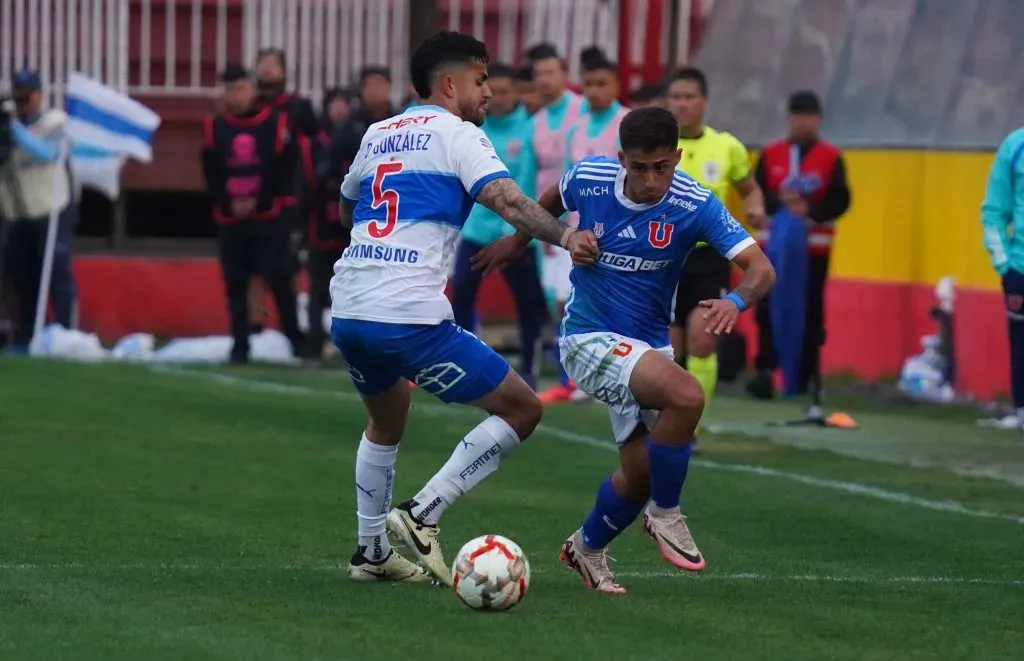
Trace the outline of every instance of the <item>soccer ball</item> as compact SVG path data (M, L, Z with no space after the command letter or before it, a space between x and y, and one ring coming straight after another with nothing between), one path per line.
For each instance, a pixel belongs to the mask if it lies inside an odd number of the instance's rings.
M475 610L507 610L519 603L525 595L530 583L530 568L526 556L516 543L499 535L488 535L475 538L464 545L459 551L452 567L453 585L455 592L466 605Z

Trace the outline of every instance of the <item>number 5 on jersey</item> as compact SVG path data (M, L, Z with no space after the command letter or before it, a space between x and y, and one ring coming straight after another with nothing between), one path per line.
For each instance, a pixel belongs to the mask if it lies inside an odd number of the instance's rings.
M372 184L372 192L373 196L371 209L376 210L383 205L385 209L385 219L383 223L378 220L373 220L368 223L368 232L371 237L377 239L385 238L393 232L397 224L399 213L400 196L397 190L384 187L384 180L389 175L398 173L404 168L401 161L392 161L379 164L376 169Z

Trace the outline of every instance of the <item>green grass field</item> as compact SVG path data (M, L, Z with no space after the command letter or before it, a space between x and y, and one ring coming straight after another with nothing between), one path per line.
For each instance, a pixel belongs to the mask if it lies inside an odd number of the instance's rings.
M1024 491L1005 480L974 477L939 466L959 436L981 456L1008 465L1024 461L1024 447L1015 436L976 429L970 419L891 408L864 413L860 432L757 432L757 419L786 410L720 397L710 415L727 431L704 438L684 494L692 529L709 562L702 575L682 575L667 566L637 526L613 543L614 569L630 592L622 597L594 594L557 562L558 546L588 512L596 486L615 463L603 410L595 405L550 409L538 433L488 481L453 508L442 523L448 556L470 537L494 531L521 543L534 567L532 589L520 607L505 613L472 613L449 591L430 585L369 585L348 583L343 568L354 547L353 460L364 416L342 373L266 368L158 371L125 365L84 366L3 358L0 364L0 659L206 660L213 659L552 659L1016 659L1024 656ZM410 496L446 458L451 448L480 415L418 395L398 465L396 500ZM888 434L901 453L869 458ZM922 462L901 460L916 447ZM732 420L748 425L728 432Z

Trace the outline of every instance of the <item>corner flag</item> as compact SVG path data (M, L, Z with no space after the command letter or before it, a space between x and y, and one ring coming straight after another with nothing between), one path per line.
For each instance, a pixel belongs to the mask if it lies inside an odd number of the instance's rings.
M65 174L64 163L69 164L75 180L83 185L98 189L112 199L118 198L121 167L128 156L147 163L152 161L152 136L162 121L156 113L114 89L78 73L71 73L67 88L66 110L68 117L57 156L62 166L56 169L53 183L55 194ZM61 210L56 193L50 213L36 311L35 326L29 350L31 355L45 355L46 349L43 345L43 330L51 277L58 224Z
M128 156L145 163L152 162L152 146L153 134L160 124L160 117L147 107L111 88L78 73L73 73L68 81L66 107L68 117L65 134L71 140L70 163L76 180L84 185L100 190L112 199L118 197L121 167Z

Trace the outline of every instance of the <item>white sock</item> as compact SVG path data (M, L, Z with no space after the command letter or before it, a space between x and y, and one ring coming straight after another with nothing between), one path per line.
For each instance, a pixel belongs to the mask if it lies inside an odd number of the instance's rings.
M359 543L363 554L369 561L380 561L387 557L391 548L386 532L386 517L391 505L398 446L385 446L371 443L364 433L357 452L355 476L356 480L358 528Z
M416 504L412 509L412 515L424 524L435 525L445 510L459 498L497 470L503 457L509 454L518 446L520 439L514 430L502 419L492 415L468 433L459 443L446 463L415 497Z

